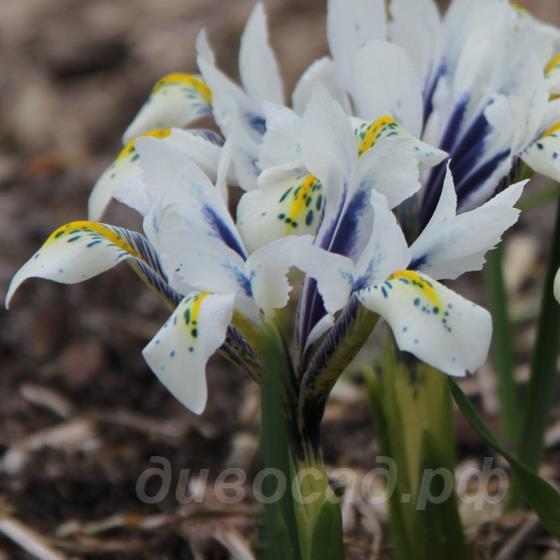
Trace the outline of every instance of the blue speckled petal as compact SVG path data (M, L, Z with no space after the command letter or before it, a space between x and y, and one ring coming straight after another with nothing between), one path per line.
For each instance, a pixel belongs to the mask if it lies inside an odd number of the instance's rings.
M486 310L467 300L426 275L412 271L401 271L394 274L381 284L369 287L359 292L358 296L362 304L370 310L380 314L390 325L399 348L403 351L409 352L430 365L450 375L462 376L468 371L473 372L483 364L487 355L491 338L492 327L491 316Z
M231 321L234 305L234 296L211 294L207 292L191 292L181 302L173 314L143 351L144 358L155 374L171 393L187 408L197 414L203 413L207 400L207 391L205 371L207 360L225 341L228 327Z

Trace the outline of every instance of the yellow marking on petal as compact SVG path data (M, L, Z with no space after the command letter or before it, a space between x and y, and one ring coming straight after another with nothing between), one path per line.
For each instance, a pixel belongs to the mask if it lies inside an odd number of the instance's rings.
M115 163L121 162L125 159L129 158L133 158L136 154L136 142L137 138L131 139L120 152L115 160ZM153 137L159 139L163 139L171 135L171 128L158 128L146 132L140 135L140 137Z
M388 115L385 115L367 126L366 130L360 129L357 132L358 138L360 142L358 147L360 156L372 148L376 143L384 132L386 132L387 128L397 129L398 125L397 121L392 117Z
M529 13L529 11L526 7L521 4L517 2L511 2L511 6L516 10L523 13Z
M545 75L549 75L556 69L560 68L560 53L558 53L552 58L546 66L545 69Z
M541 139L546 137L551 136L560 131L560 122L553 124L549 129L548 129L541 135Z
M191 318L193 323L196 324L197 322L198 316L200 312L201 306L204 299L210 295L210 292L202 292L194 297L194 303L192 309L192 314Z
M198 338L198 317L200 313L202 304L205 298L212 294L209 292L202 292L189 298L187 307L183 314L183 318L191 336L194 338Z
M194 75L180 72L175 72L162 77L155 85L152 90L152 93L156 93L166 86L178 84L192 88L201 96L204 101L210 105L212 101L212 92L205 82L200 78Z
M313 216L314 208L309 209L312 199L312 193L317 190L316 186L320 185L319 179L312 175L307 175L296 189L289 206L288 218L286 221L288 230L293 227L297 227L299 219L307 212L312 212L311 216Z
M396 280L401 280L405 281L415 289L421 291L422 294L434 308L441 309L442 305L440 298L438 294L431 283L425 279L417 272L408 270L404 270L393 273L388 279L389 282Z
M89 221L75 221L64 225L53 232L45 242L43 246L46 247L58 241L63 237L67 236L71 237L75 236L79 236L83 233L95 233L100 235L108 241L124 251L139 259L144 259L130 243L127 239L122 236L116 231L100 223Z

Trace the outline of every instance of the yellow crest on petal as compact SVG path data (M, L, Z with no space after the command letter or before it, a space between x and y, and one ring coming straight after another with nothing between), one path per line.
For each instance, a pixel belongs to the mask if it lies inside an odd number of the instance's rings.
M132 138L119 153L114 163L118 163L124 160L129 158L133 161L137 158L136 149L136 142L137 138ZM140 135L140 137L153 137L159 139L163 139L171 135L171 128L160 128L151 130Z
M387 282L399 281L407 285L425 299L432 307L431 311L434 313L440 313L442 306L442 302L437 292L434 288L431 282L426 279L417 272L408 270L402 270L393 274L388 278ZM415 300L415 305L425 305L425 303L419 298Z
M152 93L156 93L168 86L173 85L181 85L193 89L210 105L212 101L212 92L205 82L199 77L195 75L179 72L174 72L163 77L157 82L153 88Z
M556 137L558 132L560 131L560 122L558 122L553 125L544 132L541 136L541 138L550 137Z
M64 225L53 232L44 243L45 248L56 242L60 242L64 240L70 244L81 240L85 237L89 238L88 242L88 246L92 246L104 239L136 258L143 260L143 258L128 240L114 229L108 227L103 224L91 221L75 221Z
M372 123L364 123L355 131L359 142L358 148L360 157L362 155L372 148L380 138L398 135L399 124L394 118L386 114Z

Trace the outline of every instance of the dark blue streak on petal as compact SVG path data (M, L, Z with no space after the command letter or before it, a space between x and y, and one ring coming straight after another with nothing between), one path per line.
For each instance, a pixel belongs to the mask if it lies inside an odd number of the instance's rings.
M459 184L457 184L456 188L458 196L458 208L461 209L461 207L480 186L484 181L488 179L491 175L504 160L510 156L511 150L508 149L499 153L486 162L468 176Z
M236 267L231 266L227 266L227 269L230 274L235 280L244 293L249 297L252 297L253 293L252 292L251 282L249 278L243 273L243 271Z
M351 257L356 248L356 243L359 236L358 232L361 219L368 206L369 200L369 194L365 189L360 189L352 198L342 214L337 228L330 244L330 251L341 255Z
M321 240L320 246L330 252L349 257L353 256L359 234L360 223L364 213L367 209L369 204L369 191L360 188L345 205L345 196L339 207L338 213ZM302 321L300 325L300 340L302 352L309 335L316 324L326 313L322 299L318 292L316 282L312 279L308 279L304 287L303 306L303 311L300 316Z
M422 202L422 206L420 216L420 226L422 230L429 221L436 207L440 197L447 166L447 162L444 162L432 169L425 187L425 193ZM452 151L457 142L460 132L461 126L469 100L469 96L465 94L454 108L444 134L440 143L439 148L449 153L453 159Z
M484 141L490 130L490 125L485 115L486 106L472 123L465 134L461 138L459 143L453 147L452 154L452 159L455 161L459 161L462 163L467 154L473 152L473 149L478 148L480 156L484 147ZM476 160L476 155L471 157Z
M245 260L247 257L245 250L240 243L238 239L216 211L212 207L205 205L203 208L203 214L207 222L214 230L219 237L223 240L226 245L240 255Z
M246 117L250 127L255 131L261 135L265 134L267 130L266 121L263 116L254 113L246 112Z
M433 111L433 98L438 84L440 79L447 74L447 68L444 62L439 67L436 73L431 82L432 83L428 82L423 93L424 102L423 127L425 127L428 120Z
M408 267L408 270L418 271L427 261L427 255L423 255L423 256L416 258L412 260Z
M447 127L440 143L440 149L450 153L456 145L461 131L461 127L469 100L469 96L465 93L457 104L454 109L449 120Z
M220 147L224 145L224 138L218 133L209 129L201 128L199 129L193 129L189 130L192 134Z

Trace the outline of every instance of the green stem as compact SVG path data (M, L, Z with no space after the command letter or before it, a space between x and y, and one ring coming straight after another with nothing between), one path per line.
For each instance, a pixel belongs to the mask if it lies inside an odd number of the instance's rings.
M550 255L542 299L540 315L537 328L537 336L532 357L531 375L526 392L519 445L519 457L520 461L535 471L540 464L544 450L544 437L546 428L549 422L557 375L557 362L560 338L560 308L553 295L554 278L560 265L560 199L559 199ZM514 484L510 501L510 507L520 506L521 498L518 485Z
M289 384L290 369L291 365L285 351L282 339L274 325L270 324L265 327L261 355L264 372L261 393L261 443L264 469L273 469L280 474L287 486L282 491L282 483L274 476L265 477L263 483L263 495L267 497L280 493L279 500L266 501L264 508L264 525L261 537L262 552L260 556L261 560L281 560L288 557L297 560L301 559L300 533L296 516L296 508L291 490L293 480L294 466L290 443L290 417L287 407L289 397L286 389Z
M316 444L312 445L303 425L297 420L297 383L289 353L276 325L271 322L265 326L261 355L264 373L262 381L262 443L264 467L280 473L287 484L282 492L277 477L271 476L264 479L264 497L280 494L280 501L266 501L262 560L268 560L313 560L320 558L327 560L340 560L344 558L341 509L330 487L320 451Z
M514 361L512 329L508 311L508 297L503 274L503 245L488 253L485 269L485 278L489 304L492 313L494 325L494 331L492 349L492 356L497 374L497 390L499 399L501 432L507 444L511 445L518 441L520 425L518 397L514 374Z

